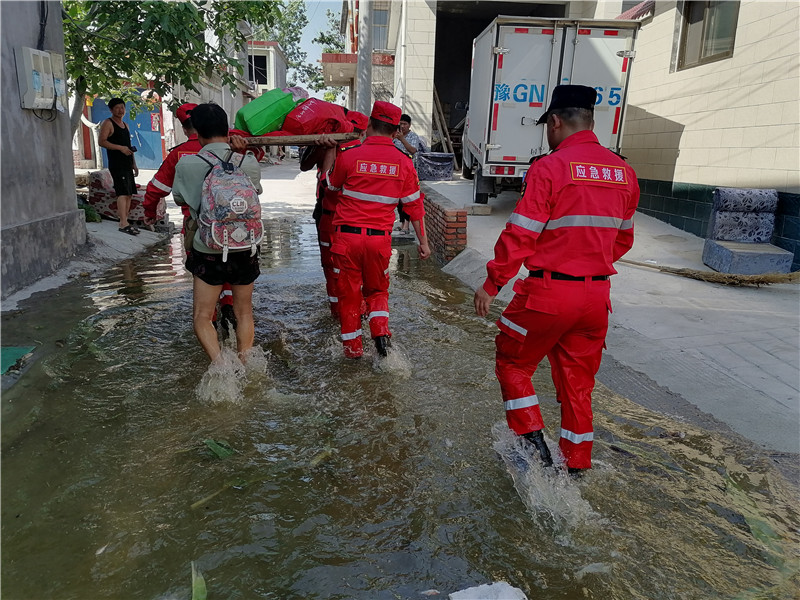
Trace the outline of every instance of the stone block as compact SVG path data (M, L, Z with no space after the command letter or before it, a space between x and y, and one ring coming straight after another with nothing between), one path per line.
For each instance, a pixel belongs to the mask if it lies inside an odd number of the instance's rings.
M492 207L488 204L483 204L472 203L465 205L466 212L470 215L478 215L483 216L492 214Z
M792 253L770 244L709 240L705 242L702 259L704 264L719 272L726 273L749 275L756 275L770 273L789 273L792 265L793 257Z

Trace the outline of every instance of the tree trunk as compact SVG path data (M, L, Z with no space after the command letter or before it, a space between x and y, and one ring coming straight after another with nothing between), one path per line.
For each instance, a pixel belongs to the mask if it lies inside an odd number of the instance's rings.
M81 75L75 84L75 102L70 115L70 121L72 137L74 138L75 135L81 122L81 118L80 118L85 106L85 80Z

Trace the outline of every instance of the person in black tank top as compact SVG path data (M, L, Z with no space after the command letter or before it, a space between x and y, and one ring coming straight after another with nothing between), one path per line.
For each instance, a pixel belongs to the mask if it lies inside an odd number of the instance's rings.
M137 235L140 230L128 222L131 199L136 190L135 177L139 173L131 143L130 131L122 120L125 113L125 102L118 98L112 98L108 104L112 117L105 120L101 126L99 137L99 145L107 149L108 161L108 167L113 179L115 192L117 196L117 209L120 221L119 231L132 235Z

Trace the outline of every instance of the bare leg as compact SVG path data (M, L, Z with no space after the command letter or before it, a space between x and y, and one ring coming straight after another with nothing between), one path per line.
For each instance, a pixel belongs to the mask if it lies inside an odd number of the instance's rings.
M218 357L221 351L216 330L211 322L222 287L207 284L195 276L193 290L193 324L196 337L212 362Z
M130 208L131 200L131 196L130 195L126 196L117 196L117 210L120 221L119 222L119 228L121 229L129 225L128 216Z
M254 284L247 285L232 285L233 305L237 323L236 330L237 348L240 359L244 360L244 355L246 351L253 347L254 341L254 325L252 299Z

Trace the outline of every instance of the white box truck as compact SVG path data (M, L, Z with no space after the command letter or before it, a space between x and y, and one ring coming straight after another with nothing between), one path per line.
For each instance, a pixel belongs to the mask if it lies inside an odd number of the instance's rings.
M484 204L504 189L518 189L532 159L549 151L545 125L536 125L536 121L546 110L555 86L561 84L578 84L593 87L599 92L595 108L595 131L601 144L616 152L620 150L628 87L639 22L620 20L582 20L499 16L474 40L469 102L462 143L462 175L473 180L473 202Z

